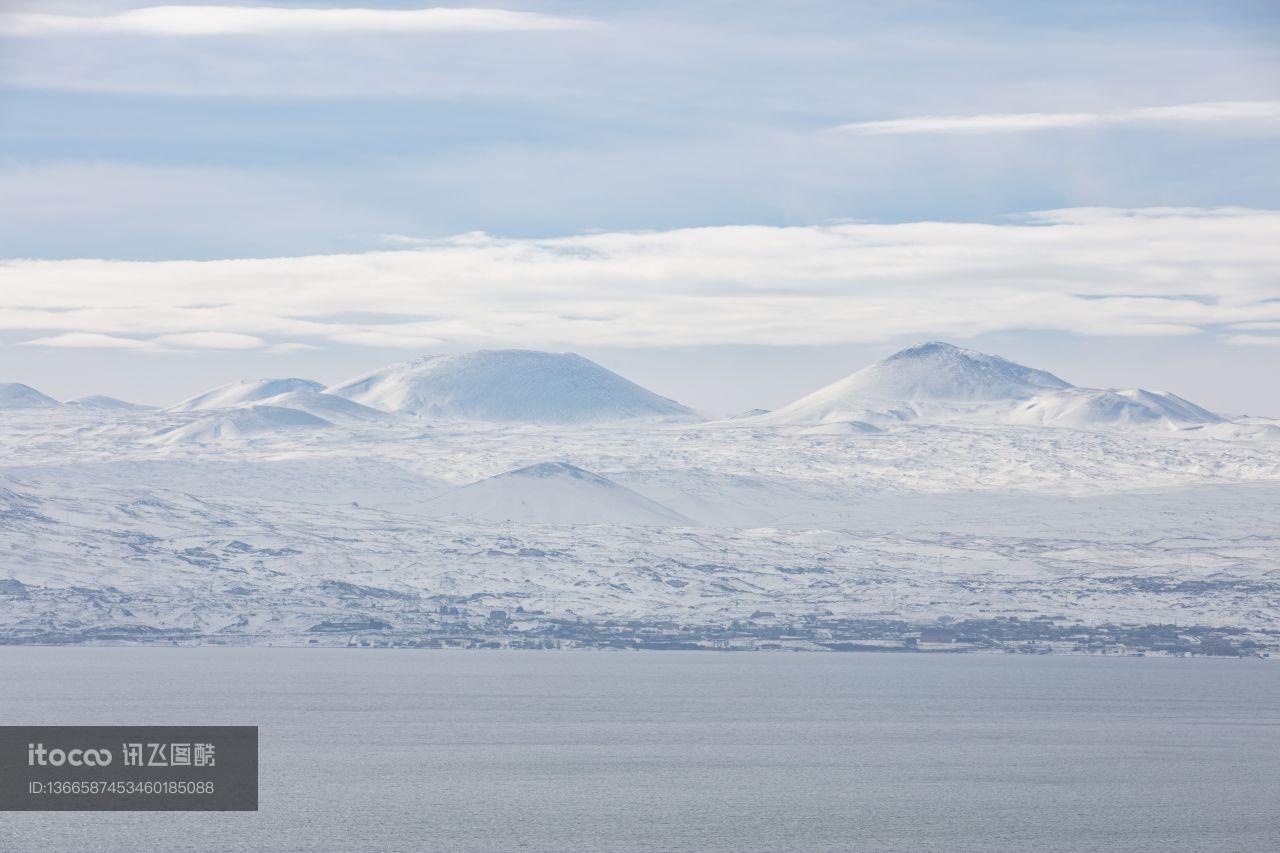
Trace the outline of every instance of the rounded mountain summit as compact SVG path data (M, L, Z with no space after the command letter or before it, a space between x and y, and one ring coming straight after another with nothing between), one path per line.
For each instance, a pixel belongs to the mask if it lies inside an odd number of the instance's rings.
M941 342L929 342L913 345L771 413L748 419L748 423L775 425L880 424L910 422L951 422L1103 428L1129 428L1174 430L1220 423L1223 418L1172 394L1138 390L1079 388L1051 373L995 356Z
M384 411L453 420L570 424L602 423L641 419L676 422L700 421L699 414L675 401L656 394L577 354L504 349L423 357L387 366L325 390L329 393Z

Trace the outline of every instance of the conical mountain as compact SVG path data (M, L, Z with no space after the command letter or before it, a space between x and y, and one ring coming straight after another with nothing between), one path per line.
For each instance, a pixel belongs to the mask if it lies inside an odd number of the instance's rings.
M322 391L324 386L312 380L296 378L271 378L267 379L246 379L222 385L185 400L171 407L166 411L177 412L231 408L259 402L293 391Z
M840 421L893 418L907 419L937 411L955 412L975 409L994 403L1023 401L1045 392L1069 389L1072 385L1046 371L1034 369L994 356L940 342L931 342L914 345L760 418L762 422L781 424L809 424Z
M644 419L678 421L698 420L696 413L677 402L658 395L579 355L508 349L479 351L419 358L389 366L327 389L327 393L340 396L376 409L446 420L576 424Z
M426 507L428 514L436 516L455 516L492 521L546 524L616 524L646 526L692 525L688 518L607 478L565 462L544 462L502 473L456 489L430 501Z
M0 410L12 410L56 407L60 405L58 401L27 385L13 382L9 383L0 383Z

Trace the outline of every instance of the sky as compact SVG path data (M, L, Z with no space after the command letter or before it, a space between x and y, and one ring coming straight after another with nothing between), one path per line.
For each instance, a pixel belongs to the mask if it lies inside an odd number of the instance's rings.
M98 393L163 405L239 377L299 376L331 382L419 354L509 346L575 351L712 415L779 406L918 340L946 340L1049 370L1078 385L1169 390L1221 412L1280 416L1280 6L1272 2L949 2L945 0L745 2L508 2L497 6L330 2L178 5L8 0L0 3L0 381L21 381L62 399Z

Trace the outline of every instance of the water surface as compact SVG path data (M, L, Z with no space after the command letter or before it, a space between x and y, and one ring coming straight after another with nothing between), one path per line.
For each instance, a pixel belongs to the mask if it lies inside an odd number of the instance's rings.
M0 813L0 848L19 850L692 850L1162 851L1274 849L1280 823L1280 667L1257 660L679 652L658 653L182 648L0 648L0 719L9 724L257 724L262 744L259 813Z

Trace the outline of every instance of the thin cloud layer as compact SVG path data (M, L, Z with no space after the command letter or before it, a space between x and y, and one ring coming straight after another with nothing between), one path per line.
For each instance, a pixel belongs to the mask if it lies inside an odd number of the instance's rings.
M23 341L19 345L69 349L119 349L157 351L192 350L245 350L268 349L275 352L285 352L310 348L309 344L283 343L268 347L267 342L258 337L231 332L193 332L169 334L148 338L125 337L91 332L71 332Z
M255 336L232 332L194 332L170 334L157 338L156 342L166 346L184 348L227 350L254 349L266 347L266 342Z
M1045 330L1114 335L1187 335L1207 331L1261 338L1279 321L1280 212L1242 209L1080 209L1040 212L1007 224L928 222L791 227L733 226L517 240L470 234L402 250L357 254L198 262L12 261L0 265L0 329L30 333L43 346L89 346L102 335L149 341L160 346L246 348L290 344L431 347L442 345L613 346L650 347L731 344L804 345L880 342L906 336L965 338L993 331Z
M1280 101L1223 101L1096 112L1061 113L1013 113L958 116L928 116L900 119L860 122L841 125L835 128L837 132L862 135L927 134L974 134L1007 133L1106 125L1165 122L1170 123L1280 122Z
M429 8L402 10L363 8L289 8L250 6L192 6L170 5L139 8L106 15L73 15L30 13L0 14L0 35L31 37L70 35L124 35L161 37L344 34L360 32L497 32L579 30L597 26L594 21L536 13L484 8Z
M72 332L22 341L20 345L68 349L126 349L147 350L156 349L159 345L153 341L94 333Z
M1227 344L1237 346L1257 346L1280 347L1280 335L1271 336L1252 334L1239 334L1228 337L1226 341Z

